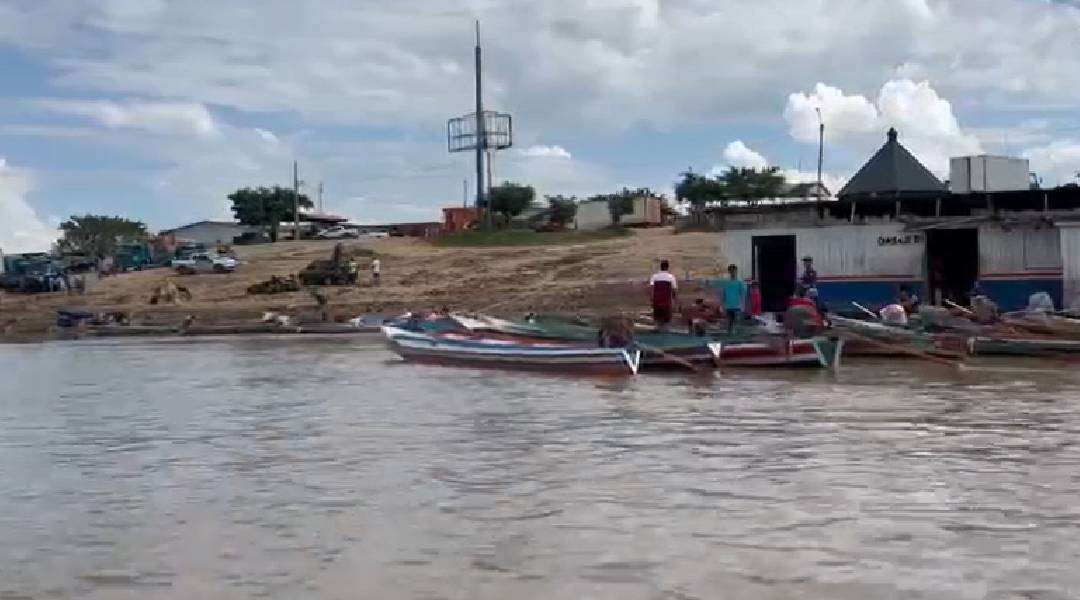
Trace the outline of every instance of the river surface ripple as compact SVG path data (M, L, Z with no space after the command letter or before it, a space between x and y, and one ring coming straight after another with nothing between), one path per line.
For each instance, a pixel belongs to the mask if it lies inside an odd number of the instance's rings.
M1080 374L1049 371L1034 361L1025 368L961 372L903 361L847 362L840 373L743 371L705 377L643 376L627 381L579 380L408 365L371 340L254 339L85 342L0 347L0 600L52 598L495 599L927 598L1052 599L1080 596Z

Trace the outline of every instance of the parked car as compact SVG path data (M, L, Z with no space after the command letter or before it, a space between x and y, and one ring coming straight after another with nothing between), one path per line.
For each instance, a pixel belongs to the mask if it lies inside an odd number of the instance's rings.
M225 255L198 253L185 258L172 259L171 264L179 274L191 274L212 272L215 273L224 273L234 271L238 263L235 258Z
M360 237L360 233L355 229L342 226L335 226L319 232L316 236L319 239L341 239L352 238L354 239Z
M389 238L390 234L385 231L365 231L361 233L361 237L367 238L382 239Z

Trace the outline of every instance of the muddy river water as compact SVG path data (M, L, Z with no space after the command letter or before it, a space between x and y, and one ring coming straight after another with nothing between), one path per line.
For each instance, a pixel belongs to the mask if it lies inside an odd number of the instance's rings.
M485 599L938 598L1080 598L1080 375L1032 362L1021 368L957 371L903 361L847 362L839 373L744 371L701 377L645 375L629 381L562 379L401 364L374 339L234 339L57 343L0 347L0 598L158 599L167 598Z

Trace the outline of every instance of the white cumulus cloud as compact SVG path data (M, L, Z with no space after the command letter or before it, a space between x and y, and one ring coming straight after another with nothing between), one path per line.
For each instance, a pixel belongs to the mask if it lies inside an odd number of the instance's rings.
M1023 156L1029 159L1031 170L1043 177L1045 185L1057 185L1080 182L1080 140L1072 139L1056 140L1048 145L1031 148L1023 152Z
M888 81L882 86L875 102L859 94L847 95L839 88L819 83L812 94L794 93L789 96L784 115L794 139L805 142L817 142L818 110L825 125L826 145L847 144L863 149L872 137L884 142L886 129L894 127L899 131L902 143L918 157L926 166L940 175L947 174L949 157L982 153L982 145L977 137L962 129L949 101L941 97L929 82L901 78Z
M768 162L764 156L746 146L742 140L735 140L727 145L724 150L722 155L726 165L736 167L744 167L758 169L762 169L768 166Z
M482 21L492 105L551 125L568 121L627 126L715 117L717 111L763 113L776 93L817 74L838 73L848 89L873 85L898 66L934 81L949 81L949 93L1004 104L1019 101L1072 106L1080 99L1080 11L1073 3L1030 0L844 0L724 2L697 0L552 0L541 2L486 0L455 5L435 0L324 0L301 12L292 1L226 2L211 0L35 0L0 3L0 40L44 52L62 84L116 93L175 98L248 110L287 110L306 115L374 122L443 118L470 107L470 70L472 18ZM718 68L716 57L739 57Z
M97 100L40 99L33 102L36 107L49 111L86 118L102 126L117 129L137 129L160 134L179 134L200 137L212 137L220 134L218 126L206 106L193 102L167 102L132 100L121 102Z
M572 155L564 147L557 145L534 145L523 149L519 151L522 156L533 158L546 158L571 159Z
M730 167L741 167L761 169L773 166L767 157L747 146L740 140L735 140L727 145L723 153L723 162L716 165L709 171L709 175L716 176L720 175ZM809 172L796 169L781 169L780 171L788 183L810 183L818 181L816 172ZM830 173L822 172L822 182L832 194L836 194L848 178Z
M27 194L32 190L32 181L28 173L8 166L4 159L0 156L0 250L6 253L47 251L58 236L56 227L51 226L39 217L26 199Z

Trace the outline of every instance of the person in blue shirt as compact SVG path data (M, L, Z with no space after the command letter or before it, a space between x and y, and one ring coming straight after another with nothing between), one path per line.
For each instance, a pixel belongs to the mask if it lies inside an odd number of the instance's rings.
M728 268L728 278L720 281L718 287L721 296L720 300L727 316L728 333L732 333L736 321L744 309L747 291L746 283L738 278L738 267L732 263Z

